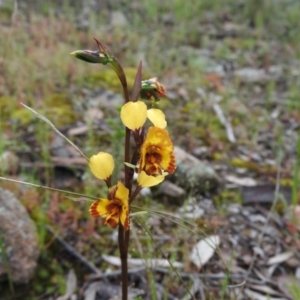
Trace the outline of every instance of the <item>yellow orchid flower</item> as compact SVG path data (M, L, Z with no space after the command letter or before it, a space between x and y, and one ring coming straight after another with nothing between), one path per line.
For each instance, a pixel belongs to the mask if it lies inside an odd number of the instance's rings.
M129 194L129 190L125 187L121 181L118 181L117 185L110 188L109 190L108 197L110 199L100 199L92 203L89 210L91 215L95 218L100 217L105 217L105 222L103 222L113 228L115 228L119 225L120 221L125 230L129 230L130 225L129 220L129 199L128 201Z
M170 138L168 133L165 129L154 127L150 127L144 142L141 148L141 155L139 168L139 172L144 170L147 175L163 175L164 171L170 174L174 173L176 168L176 164L175 157L173 153L174 149L173 144Z
M166 128L167 124L164 113L158 109L151 109L147 110L147 107L145 103L141 101L135 101L137 102L128 101L121 109L120 116L123 124L131 130L137 130L141 128L145 124L147 116L151 122L157 127L162 128Z
M103 180L107 180L111 177L114 167L114 160L111 154L104 152L100 152L96 155L94 155L90 158L89 162L89 166L91 171L94 175L96 177Z

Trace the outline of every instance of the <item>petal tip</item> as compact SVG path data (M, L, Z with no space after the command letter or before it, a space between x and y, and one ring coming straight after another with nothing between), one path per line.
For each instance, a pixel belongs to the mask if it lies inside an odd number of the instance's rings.
M100 201L99 200L94 202L93 202L89 209L89 213L90 211L91 216L95 218L100 217L100 215L98 211L97 212L97 208L98 206Z

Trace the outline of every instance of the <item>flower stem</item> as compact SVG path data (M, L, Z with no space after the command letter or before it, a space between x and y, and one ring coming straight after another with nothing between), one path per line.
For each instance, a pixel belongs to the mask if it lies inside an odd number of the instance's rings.
M131 130L126 127L125 139L124 160L125 162L130 163L130 134ZM131 181L132 181L130 177L130 172L131 168L129 168L125 163L125 185L129 190L131 194Z
M127 300L128 294L128 265L127 260L128 252L129 238L129 234L130 230L126 231L124 229L120 221L118 231L118 240L120 255L121 262L122 290L122 300ZM129 162L130 158L130 131L127 127L126 129L125 140L125 147L124 160L125 162ZM132 176L130 176L130 169L126 164L125 166L125 186L129 189L129 193L131 193L131 185L132 179L131 181Z
M138 184L135 190L131 195L129 201L129 203L131 203L141 190L142 189Z
M118 234L119 250L120 252L122 281L122 300L127 300L128 298L128 264L127 260L128 252L128 241L126 244L126 240L127 242L129 238L129 230L125 232L124 227L120 224L119 223Z
M118 239L121 263L122 283L122 300L127 300L128 298L128 249L129 243L130 229L126 231L120 222L119 224ZM116 72L120 80L123 90L125 103L130 101L128 89L126 76L123 69L119 63L116 58L117 68L116 66ZM126 127L125 131L124 152L124 161L130 164L130 137L131 131ZM125 185L127 189L128 187L129 193L130 197L132 186L132 181L133 173L129 167L125 163Z

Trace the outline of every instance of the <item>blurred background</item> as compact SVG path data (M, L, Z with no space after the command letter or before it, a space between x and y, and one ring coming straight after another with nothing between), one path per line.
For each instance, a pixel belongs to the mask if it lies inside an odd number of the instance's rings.
M165 112L179 162L176 174L161 186L140 197L136 204L156 210L132 224L131 258L168 259L180 265L178 271L160 266L150 268L137 261L132 262L134 268L130 275L132 299L190 299L186 285L196 299L300 299L299 213L300 113L299 88L300 22L300 2L290 0L200 0L195 3L180 0L162 1L25 1L0 0L0 176L8 178L99 197L106 194L105 186L91 175L84 159L46 124L20 104L26 104L48 119L89 157L100 151L112 152L118 164L115 176L122 175L123 155L122 143L124 135L119 113L123 100L121 87L115 74L109 67L77 60L69 53L81 49L97 50L94 38L98 39L112 51L124 68L130 87L133 83L138 63L143 61L143 80L156 76L166 89L168 98L161 100L159 106ZM120 278L116 232L90 217L88 210L90 202L82 198L78 201L57 192L0 180L0 299L109 299L120 294ZM193 232L154 212L166 212L189 222ZM216 246L199 250L196 259L193 254L200 241L212 236ZM199 263L200 251L211 253Z

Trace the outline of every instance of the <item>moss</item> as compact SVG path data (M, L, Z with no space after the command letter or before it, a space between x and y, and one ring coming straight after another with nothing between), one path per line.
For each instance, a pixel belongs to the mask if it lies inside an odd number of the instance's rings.
M249 161L238 158L233 158L230 163L231 165L235 167L247 169L247 170L255 172L259 172L262 166L254 162Z
M28 125L31 121L35 119L34 115L28 110L24 108L14 111L11 115L11 119L15 121L17 121L15 122L21 126L23 126Z
M73 107L73 103L71 97L67 94L51 94L45 101L45 105L43 109L38 110L39 113L47 118L57 126L63 126L71 124L78 120L79 116L75 111ZM15 121L18 125L23 126L27 125L31 122L37 118L28 110L23 108L17 108L17 103L15 99L10 97L0 97L0 112L1 120L6 121L11 120ZM5 124L0 124L3 126Z
M41 279L45 279L49 277L50 274L49 273L47 269L40 269L38 273L38 275Z
M294 180L290 178L283 178L280 180L280 184L281 186L285 186L292 187L294 184Z
M87 83L93 87L106 87L116 92L120 92L121 90L121 85L119 79L114 70L110 68L105 68L107 69L102 69L98 72L93 73L89 75L89 77L85 80ZM133 85L137 70L134 68L124 68L124 72L125 72L127 79L127 83L130 90Z
M65 93L60 94L56 93L49 96L45 101L45 106L43 110L39 110L39 113L43 115L47 118L57 126L63 126L71 124L78 120L79 116L76 113L73 106L73 102L69 94L63 94Z
M231 190L225 189L223 190L213 198L215 204L218 209L219 214L224 215L228 214L227 213L227 209L229 204L236 204L234 203L242 204L243 202L240 191L235 189L236 190Z
M238 158L233 158L230 163L232 166L240 168L243 168L253 172L260 173L266 173L270 172L272 173L276 172L276 168L274 166L268 165L261 165L252 161L249 161Z
M204 112L199 108L199 104L192 101L188 101L180 110L181 117L176 119L172 124L173 128L176 128L172 131L179 133L185 134L187 125L189 128L189 133L196 139L201 139L204 145L209 145L214 144L217 142L223 142L227 143L228 141L225 130L223 126L218 119L215 114L211 113Z
M212 154L212 159L217 162L221 162L225 157L225 154L220 152L216 152Z
M7 96L3 96L1 97L0 98L0 110L1 120L7 120L10 118L11 114L17 107L17 100L13 97Z
M63 93L56 93L51 95L45 99L45 106L47 106L58 107L62 105L65 106L71 106L73 105L72 100L69 94Z
M55 291L61 294L65 293L65 283L64 272L63 268L56 260L52 258L53 254L47 250L43 253L39 259L38 267L35 273L34 278L29 285L31 290L30 292L31 296L30 299L33 299L33 295L37 293L45 292L45 289L48 293L52 293ZM45 265L49 267L46 270Z
M274 209L278 214L283 215L286 210L288 205L287 204L284 200L283 202L283 199L278 199L278 201L277 201Z

